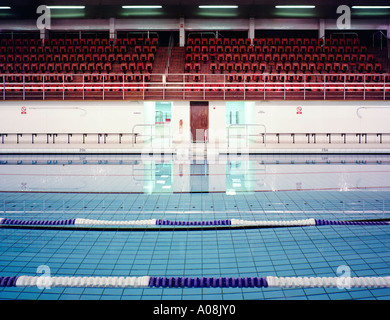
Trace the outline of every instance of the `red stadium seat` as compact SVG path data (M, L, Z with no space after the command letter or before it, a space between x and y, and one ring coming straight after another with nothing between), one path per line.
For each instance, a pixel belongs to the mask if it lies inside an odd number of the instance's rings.
M374 70L377 74L378 73L382 72L382 65L379 63L375 63L374 66Z
M342 63L341 66L341 70L343 73L347 73L349 70L349 65L346 63Z
M265 62L261 62L259 65L258 71L259 70L261 72L266 72L267 68L267 64Z
M153 64L150 62L146 62L145 65L145 70L149 72L150 73L152 72L153 68Z
M138 62L140 59L140 57L138 53L133 53L131 56L131 60L135 62Z
M193 53L193 61L198 62L201 60L201 55L199 53L195 53L194 55Z
M237 62L241 60L241 55L237 53L235 54L233 54L233 59L232 60L237 63Z
M69 63L65 63L63 66L63 71L67 73L71 72L71 64Z
M227 63L226 65L226 69L230 74L234 69L234 64L232 63Z
M282 62L277 62L275 66L275 70L279 73L283 70L284 66Z
M200 64L198 63L194 63L193 66L193 70L194 68L195 72L199 72L200 70Z
M324 68L325 71L329 73L330 72L332 72L332 64L330 63L325 63Z
M88 63L87 66L87 71L91 72L91 73L95 71L95 63L91 62L92 63Z
M215 72L217 69L217 64L215 63L211 63L209 67L211 72L214 73L215 73Z
M133 74L136 70L136 64L135 62L131 62L128 64L128 68L126 72L130 70Z
M243 66L242 68L245 73L249 72L251 69L251 64L247 62L245 62L244 64L243 62Z
M221 73L225 71L226 68L225 63L219 63L218 65L218 69Z

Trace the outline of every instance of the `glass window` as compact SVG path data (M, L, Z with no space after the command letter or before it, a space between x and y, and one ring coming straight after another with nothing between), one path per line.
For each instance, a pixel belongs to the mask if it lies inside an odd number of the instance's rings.
M155 107L155 123L158 124L163 124L170 123L171 121L171 102L156 102Z
M240 124L245 123L245 102L243 101L236 102L232 101L234 102L226 102L226 125L235 124Z

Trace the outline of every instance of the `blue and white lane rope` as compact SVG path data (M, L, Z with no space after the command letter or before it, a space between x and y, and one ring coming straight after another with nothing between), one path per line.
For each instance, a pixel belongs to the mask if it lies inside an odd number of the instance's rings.
M187 277L154 277L150 276L134 277L50 277L21 275L12 277L0 277L0 287L67 287L98 288L212 288L226 288L230 287L235 288L265 288L269 287L276 288L327 288L331 287L356 288L390 288L390 276L382 277L277 277L273 276L259 277L197 277L193 278Z
M387 219L369 220L362 220L338 221L309 218L311 219L270 221L250 221L238 219L213 220L209 221L175 221L160 219L134 220L125 221L85 219L81 218L62 220L23 220L0 218L0 226L62 226L66 225L79 226L160 226L207 226L218 226L269 227L311 226L336 225L361 225L365 226L372 225L389 225L390 223Z

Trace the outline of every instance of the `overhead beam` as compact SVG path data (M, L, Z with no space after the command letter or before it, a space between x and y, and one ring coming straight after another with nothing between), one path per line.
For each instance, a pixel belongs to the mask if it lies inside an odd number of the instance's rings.
M180 31L180 19L117 19L113 20L109 19L53 19L51 25L51 31L105 31L109 32L114 31L137 31L141 30L146 31ZM185 25L184 29L187 31L211 31L222 30L236 31L265 30L319 30L319 19L255 19L251 20L245 19L185 19ZM12 20L0 19L0 30L5 31L38 31L36 24L36 20ZM368 20L366 19L352 19L352 30L389 30L389 18ZM323 28L327 30L337 30L336 20L332 19L322 19L324 25Z

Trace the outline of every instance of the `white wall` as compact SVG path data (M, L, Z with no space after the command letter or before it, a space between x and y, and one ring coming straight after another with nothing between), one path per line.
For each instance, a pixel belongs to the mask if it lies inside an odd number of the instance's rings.
M135 124L149 123L154 117L154 113L150 116L148 110L154 110L154 102L131 101L7 101L1 103L0 114L0 133L130 133ZM390 117L390 107L388 102L374 101L263 101L256 102L246 102L246 123L265 124L268 133L390 133L389 121ZM173 101L172 106L172 125L173 141L177 143L189 141L190 124L189 101ZM215 143L225 143L225 101L210 101L209 108L209 141ZM179 131L179 120L183 120L183 130ZM26 107L26 114L21 114L21 107ZM297 107L302 107L302 114L297 114Z
M0 110L0 131L6 133L98 133L102 132L107 133L120 133L131 132L133 125L144 123L144 102L132 101L111 102L99 101L14 101L10 102L2 102ZM26 114L21 114L21 107L26 107Z
M189 101L172 101L172 122L173 142L181 144L182 143L186 143L191 140L190 131L190 116ZM183 127L181 130L179 125L181 119L183 122Z
M209 131L208 129L209 141L210 143L219 144L226 142L226 103L223 101L210 101L209 104Z
M388 102L372 101L365 102L359 101L282 101L276 102L264 101L256 102L254 110L253 123L264 124L268 133L374 133L386 133L390 132L389 122L390 116L390 107ZM302 114L297 114L297 107L302 107Z

